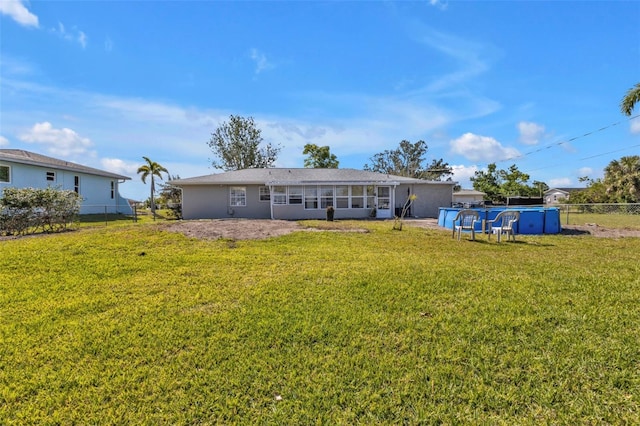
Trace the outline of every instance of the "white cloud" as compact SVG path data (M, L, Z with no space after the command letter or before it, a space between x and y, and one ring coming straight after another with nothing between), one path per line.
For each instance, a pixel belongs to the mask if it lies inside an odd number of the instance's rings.
M7 146L9 145L9 140L3 136L0 135L0 147Z
M82 155L88 154L92 143L88 138L83 138L70 128L55 129L50 122L37 123L27 132L19 136L19 139L25 142L40 144L44 145L50 154L64 157Z
M573 181L569 178L556 178L554 179L550 179L548 185L552 188L571 187Z
M584 167L577 170L577 173L579 177L589 176L593 173L593 169L589 167Z
M471 187L471 182L469 178L475 176L475 172L479 170L477 166L473 165L474 166L456 165L452 165L453 177L451 178L455 181L458 181L461 187L467 189Z
M518 128L520 135L520 141L527 145L534 145L539 143L541 138L544 136L545 127L541 125L531 122L523 122L518 122Z
M128 162L115 158L104 158L100 161L102 168L108 171L119 174L131 176L136 174L138 169L142 164L142 162L138 163Z
M38 17L29 11L25 6L23 0L0 0L0 13L8 16L21 25L29 27L30 26L38 28L39 24Z
M632 120L631 119L630 126L630 130L632 134L640 134L640 117Z
M86 34L82 31L78 30L75 26L70 29L72 30L67 30L62 22L58 22L58 28L51 28L51 32L57 35L63 39L72 42L76 42L81 45L83 49L87 47L88 38Z
M442 10L444 10L447 8L448 4L446 0L429 0L429 4Z
M465 133L464 135L450 142L451 151L455 154L461 155L472 161L481 161L494 162L514 158L520 155L519 151L515 148L505 147L495 139L491 137L482 136L471 133Z
M259 74L263 71L271 69L275 67L275 65L269 62L264 54L258 51L258 50L254 48L250 50L250 58L254 61L256 66L255 70L255 74Z

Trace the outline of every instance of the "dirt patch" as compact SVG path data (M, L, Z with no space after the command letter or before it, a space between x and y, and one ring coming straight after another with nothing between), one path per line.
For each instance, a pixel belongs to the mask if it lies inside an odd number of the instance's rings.
M606 238L640 237L640 230L628 228L608 228L602 227L594 223L595 224L575 225L562 225L562 235L589 235L597 237Z
M292 221L263 219L211 219L209 220L196 220L180 221L167 225L165 229L172 232L178 232L190 237L201 239L226 239L237 240L262 239L284 235L305 229L296 222Z

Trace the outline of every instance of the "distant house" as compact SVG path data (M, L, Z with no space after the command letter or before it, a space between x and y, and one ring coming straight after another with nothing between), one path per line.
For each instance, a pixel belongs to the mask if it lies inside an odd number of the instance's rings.
M0 191L7 187L28 188L42 188L51 187L74 191L79 194L82 200L80 214L101 213L122 213L131 214L132 210L127 200L119 195L119 184L131 179L125 176L96 169L27 151L14 149L0 149Z
M487 195L483 192L470 189L463 189L453 193L453 198L452 202L454 206L467 206L465 207L482 205L484 202L484 196Z
M271 168L241 170L171 181L170 184L182 188L182 214L184 219L221 218L264 218L294 220L299 219L325 219L327 207L332 206L335 210L334 217L338 219L355 218L391 218L398 214L410 194L416 194L416 198L408 215L415 217L437 217L441 206L450 206L455 182L437 182L352 169Z
M544 200L545 204L558 204L562 202L560 201L566 202L570 200L570 195L574 192L578 192L584 190L584 188L551 188L544 192Z

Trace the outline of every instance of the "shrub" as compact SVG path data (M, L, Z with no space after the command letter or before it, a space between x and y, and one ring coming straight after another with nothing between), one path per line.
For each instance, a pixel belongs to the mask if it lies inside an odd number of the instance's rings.
M5 188L0 199L0 232L6 235L25 234L39 232L56 232L66 229L76 219L80 209L80 198L74 191L64 190L49 187L45 189L23 188Z

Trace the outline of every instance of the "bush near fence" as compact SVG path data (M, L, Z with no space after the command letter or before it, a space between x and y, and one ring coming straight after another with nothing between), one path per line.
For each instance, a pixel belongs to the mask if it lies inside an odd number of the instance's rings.
M43 232L58 232L66 229L74 223L78 216L80 208L80 198L74 191L64 190L49 187L45 189L23 188L5 188L0 199L0 234L9 235L22 235Z

